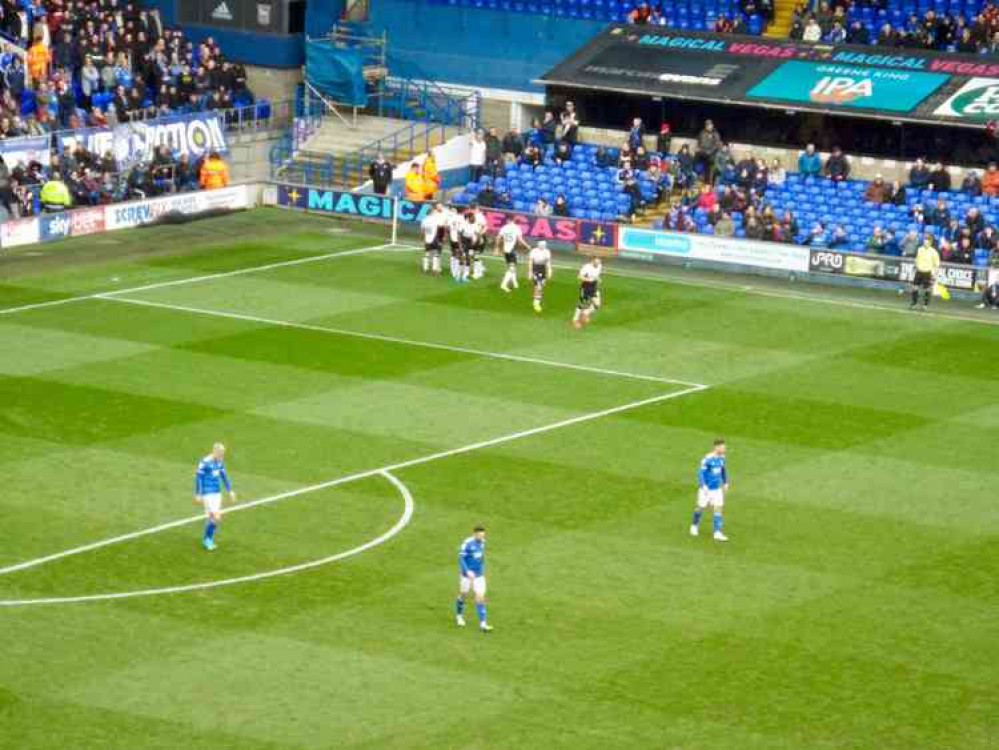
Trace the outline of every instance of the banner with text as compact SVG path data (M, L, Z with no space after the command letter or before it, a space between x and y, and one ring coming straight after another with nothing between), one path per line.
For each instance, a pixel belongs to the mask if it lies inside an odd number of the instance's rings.
M800 246L731 238L720 238L709 235L686 234L625 227L619 227L618 248L620 256L646 260L653 259L657 256L684 259L708 261L787 271L805 272L809 270L809 249Z
M483 213L486 217L489 234L496 234L504 223L508 215L512 215L527 240L537 241L542 240L575 244L580 243L599 248L615 249L616 229L614 223L587 221L564 217L540 216L525 213L484 208ZM393 209L393 197L291 185L279 185L277 192L278 205L344 216L391 221ZM434 206L433 202L416 202L399 198L399 221L405 223L420 223Z
M8 221L0 224L0 248L5 249L27 244L45 242L150 224L172 216L191 216L216 211L241 210L252 206L250 187L242 185L222 189L170 195L147 200L101 206L83 207L67 211Z
M539 83L558 87L627 93L643 96L810 111L848 115L882 116L921 122L956 122L971 125L991 119L999 113L999 61L979 56L918 49L891 50L853 45L814 44L761 37L619 25L606 30L541 77Z
M89 151L101 156L110 151L120 167L127 168L137 163L151 161L156 147L162 145L178 155L186 154L193 161L212 151L227 153L228 149L224 129L224 121L221 116L209 113L198 113L187 115L158 119L148 123L140 122L121 124L113 128L92 128L61 133L57 136L60 150L80 143Z
M50 165L50 147L51 139L49 135L42 136L26 137L0 140L0 153L7 167L12 170L17 166L22 166L32 161L36 161L44 166Z
M915 274L915 265L913 259L896 257L847 253L826 249L810 251L809 267L812 272L839 274L854 277L869 278L890 281L911 282ZM975 289L979 273L974 267L963 265L942 263L938 277L941 283L950 288L970 291Z

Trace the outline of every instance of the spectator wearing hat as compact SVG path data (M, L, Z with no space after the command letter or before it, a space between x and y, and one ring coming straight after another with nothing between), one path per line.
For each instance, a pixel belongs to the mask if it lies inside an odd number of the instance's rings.
M891 188L885 183L882 174L877 174L872 182L869 183L864 196L866 201L877 204L888 203L891 197Z
M962 181L961 188L962 192L976 198L982 194L982 182L976 170L969 170Z
M665 122L660 125L660 131L657 137L657 145L656 143L657 152L662 155L668 155L671 151L671 127L669 123Z

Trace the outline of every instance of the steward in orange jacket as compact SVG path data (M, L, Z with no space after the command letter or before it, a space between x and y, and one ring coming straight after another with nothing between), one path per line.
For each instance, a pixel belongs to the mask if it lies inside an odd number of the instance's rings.
M228 168L225 162L217 152L211 152L207 159L203 163L199 175L201 188L208 190L222 188L226 187L229 183L230 178Z

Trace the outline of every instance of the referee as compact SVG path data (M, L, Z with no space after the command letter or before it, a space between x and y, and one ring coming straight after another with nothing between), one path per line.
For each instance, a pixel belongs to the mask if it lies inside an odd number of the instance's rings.
M911 288L911 302L910 309L917 309L920 288L923 292L923 300L922 309L927 310L941 261L939 253L933 245L932 237L926 236L915 257L915 273Z

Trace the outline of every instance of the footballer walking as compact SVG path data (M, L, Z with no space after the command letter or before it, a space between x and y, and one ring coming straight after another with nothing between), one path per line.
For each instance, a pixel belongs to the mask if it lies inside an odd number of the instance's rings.
M214 540L216 530L221 521L222 513L222 486L224 486L231 502L236 503L236 495L224 465L225 446L218 442L213 445L212 452L200 460L196 470L194 503L205 507L206 521L202 542L206 550L213 551L216 547Z
M602 269L602 263L600 258L592 258L579 269L578 276L580 286L579 299L573 319L573 325L578 329L589 323L594 313L601 306L599 286Z
M696 507L694 511L690 531L691 536L699 536L699 523L706 508L711 507L713 512L713 538L717 541L724 542L729 540L723 532L723 516L724 496L729 488L729 482L726 465L726 445L724 440L720 439L714 441L713 450L702 459L698 475L698 493Z
M545 286L552 277L553 273L551 253L545 241L540 241L530 252L528 257L529 275L533 283L533 307L536 313L541 313L543 309L542 305Z
M502 249L506 267L506 271L500 285L502 291L508 293L513 289L519 288L517 277L517 247L523 247L526 251L531 249L523 238L522 229L515 223L513 215L507 215L506 221L497 236L495 246L497 253Z
M459 627L463 627L467 624L464 617L465 601L467 596L472 593L474 597L480 630L485 633L494 629L487 623L486 596L486 581L484 573L485 564L486 528L478 524L473 530L473 534L462 542L459 552L459 565L460 571L459 594L456 601L456 622Z

